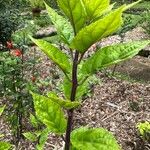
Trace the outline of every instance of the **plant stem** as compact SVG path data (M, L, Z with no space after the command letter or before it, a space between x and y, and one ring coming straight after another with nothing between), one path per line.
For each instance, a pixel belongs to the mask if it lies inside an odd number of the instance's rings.
M72 87L70 99L71 101L75 101L76 92L78 84L77 75L78 60L79 54L78 52L75 52L75 56L73 61L72 76ZM67 127L65 141L65 150L69 150L70 148L70 136L72 129L73 119L73 115L74 109L69 109L67 113L68 113L68 118Z
M6 87L5 74L5 66L4 62L2 62L3 66L3 77L4 75L3 80L3 87L4 93L3 93L5 96Z

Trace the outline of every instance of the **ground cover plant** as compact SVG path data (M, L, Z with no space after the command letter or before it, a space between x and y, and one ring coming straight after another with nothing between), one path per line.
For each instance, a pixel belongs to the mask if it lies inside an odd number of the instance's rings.
M10 143L2 141L0 141L0 149L10 149L11 145ZM0 107L0 116L1 116L5 108L5 106L1 106L3 107ZM0 137L3 137L3 134L0 134Z
M23 122L23 118L28 114L26 110L29 108L32 108L32 100L27 89L27 82L25 78L24 77L24 68L27 64L24 63L23 58L23 48L21 51L19 48L15 48L13 43L7 42L7 47L9 47L9 51L1 52L0 55L0 85L1 91L0 96L5 98L4 102L6 106L4 114L5 114L5 120L10 123L9 124L11 131L12 136L13 134L13 140L12 142L16 145L17 145L22 137Z
M81 105L82 101L82 96L86 91L87 83L87 79L97 71L132 57L137 54L140 50L150 43L150 41L140 41L128 43L123 43L105 47L96 50L96 51L93 55L86 59L84 59L84 55L93 44L101 39L110 35L117 31L121 26L123 22L122 19L122 13L136 3L129 5L123 5L117 9L113 9L113 6L109 4L109 1L102 2L101 0L97 0L97 3L90 1L84 1L71 0L73 1L65 0L58 0L58 4L61 9L66 17L60 16L57 12L47 5L46 6L48 12L51 19L57 30L58 34L62 40L68 47L71 55L68 55L58 48L58 47L43 40L39 40L31 38L39 47L59 68L64 74L64 80L63 84L64 90L64 94L61 98L59 94L51 91L45 96L41 95L31 92L34 100L34 105L36 113L37 118L46 125L45 129L47 133L52 132L62 136L65 142L65 150L74 149L94 149L99 149L116 150L120 148L112 134L103 128L99 128L81 127L74 129L73 124L73 114L75 109ZM63 109L67 111L65 111L67 115L64 115ZM66 131L65 138L63 136Z
M137 126L139 132L143 139L144 140L150 142L150 123L147 121L143 122L142 124L142 122L138 123Z

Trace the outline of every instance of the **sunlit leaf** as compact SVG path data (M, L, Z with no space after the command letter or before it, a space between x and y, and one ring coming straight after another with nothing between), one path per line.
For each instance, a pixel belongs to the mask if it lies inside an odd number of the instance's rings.
M110 46L105 47L101 49L97 50L97 52L90 57L90 58L86 60L81 69L82 74L85 75L89 75L95 73L96 71L101 69L117 63L132 57L138 53L139 51L150 43L150 41L137 41L133 42L127 43L122 43Z
M62 9L65 14L69 19L72 25L75 30L75 34L76 33L83 27L84 27L86 19L85 16L85 11L81 0L58 0L58 4L61 9Z
M71 138L72 150L120 150L120 149L119 145L118 145L116 140L112 134L106 130L102 128L92 128L82 127L77 129L76 129L72 131L71 136Z
M110 0L95 0L93 3L93 0L83 0L83 2L86 12L87 17L89 21L94 19L100 16L105 12L106 12L106 11L109 7Z
M71 48L75 49L82 53L84 53L91 45L105 37L106 37L111 34L118 30L119 26L120 28L122 24L122 13L125 6L122 6L116 10L111 12L103 18L98 20L95 22L89 25L84 28L76 35L71 44Z
M43 51L46 55L58 65L60 69L62 69L65 73L69 73L70 72L71 64L67 55L60 50L59 49L48 42L43 40L38 40L30 37L33 42Z
M50 92L47 94L50 99L51 100L59 105L64 108L68 109L77 108L80 104L80 102L74 101L76 102L72 102L69 100L65 100L58 97L55 93L51 92Z
M50 100L47 97L33 93L32 94L34 102L34 107L36 112L36 116L40 119L39 120L45 124L49 130L55 133L59 134L63 134L65 132L66 128L66 121L63 111L62 111L60 106L56 103Z
M53 9L46 4L46 6L47 10L52 22L55 26L55 28L56 28L59 35L64 42L69 45L72 40L74 36L73 28L72 27L70 23L69 21L68 23L68 20L61 16Z

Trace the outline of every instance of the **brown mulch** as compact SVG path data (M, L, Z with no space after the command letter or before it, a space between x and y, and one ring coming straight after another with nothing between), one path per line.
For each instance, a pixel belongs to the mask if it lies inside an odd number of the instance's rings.
M123 150L141 150L137 148L136 148L138 143L136 143L137 138L138 136L137 135L136 124L141 121L146 121L144 120L150 121L150 84L131 83L127 81L118 80L118 79L105 76L100 73L96 76L102 80L101 84L97 85L93 88L93 93L92 97L84 101L83 106L78 113L76 113L77 124L82 125L88 125L94 127L102 127L106 128L114 134L122 147Z

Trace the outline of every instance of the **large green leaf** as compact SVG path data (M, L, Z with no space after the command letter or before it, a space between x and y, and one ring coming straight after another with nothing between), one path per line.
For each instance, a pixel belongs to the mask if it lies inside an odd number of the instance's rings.
M38 40L30 37L33 42L42 50L45 54L59 66L59 68L63 70L63 72L68 73L70 72L71 64L68 57L67 56L67 55L60 50L59 49L48 42L43 40Z
M1 116L5 108L5 106L1 107L0 108L0 116Z
M12 146L10 143L6 142L0 141L0 150L10 150L10 149Z
M93 3L93 0L83 0L84 5L86 12L87 17L89 21L90 21L100 16L105 12L106 12L106 11L109 7L110 0L95 0Z
M84 76L93 74L94 73L98 70L102 69L103 68L122 61L132 57L137 54L140 50L150 43L150 41L137 41L133 42L127 43L122 43L110 46L105 47L101 49L97 50L97 52L93 54L90 58L86 60L82 67L80 71L81 71Z
M74 101L76 102L72 102L69 100L64 100L58 97L55 93L51 92L50 92L47 94L50 99L51 100L59 105L64 108L67 109L77 108L80 104L80 102Z
M71 48L75 49L82 53L84 53L91 45L105 37L113 33L118 30L119 26L120 28L122 24L122 13L125 6L123 6L114 11L112 11L107 15L104 18L100 19L93 23L89 25L84 28L76 35L71 44Z
M62 9L65 14L69 19L75 31L76 34L85 24L86 19L85 15L85 11L83 6L81 0L58 0L58 4L61 9Z
M63 111L62 111L60 106L56 103L50 100L47 97L33 93L32 94L34 102L35 112L36 110L36 115L40 120L42 122L46 125L49 130L55 133L59 134L63 134L65 132L66 128L66 121Z
M55 26L55 28L56 28L59 35L64 42L69 45L72 40L74 36L73 29L71 25L68 21L68 20L61 16L54 10L46 4L46 6L47 10L52 22Z
M120 149L119 145L118 145L116 140L112 134L106 130L102 128L95 128L91 129L86 127L80 127L82 128L75 129L71 134L71 139L72 149L75 150L120 150Z

